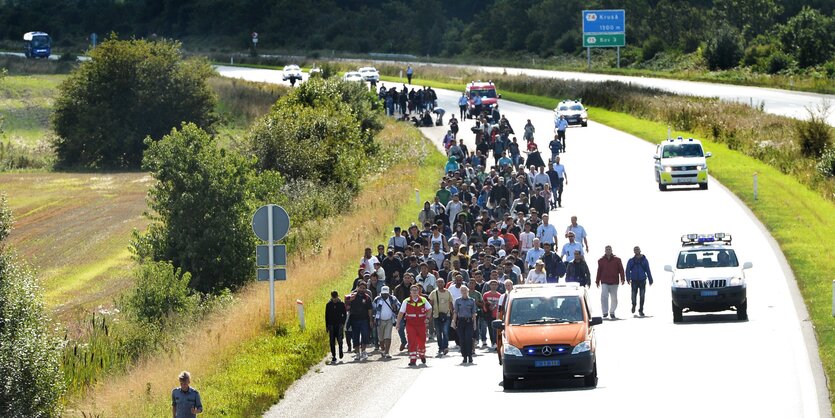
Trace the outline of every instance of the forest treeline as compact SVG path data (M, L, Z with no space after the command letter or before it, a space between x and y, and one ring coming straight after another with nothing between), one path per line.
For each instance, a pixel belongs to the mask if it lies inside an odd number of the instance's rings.
M8 40L18 39L25 31L42 30L54 35L58 46L83 45L89 33L107 34L114 31L122 37L145 37L156 36L183 40L187 48L192 44L205 48L236 49L248 47L249 33L259 32L259 47L276 50L331 50L362 53L379 52L451 57L493 57L524 56L547 57L577 53L581 50L581 9L626 9L626 36L629 47L624 52L625 64L650 60L659 52L666 51L685 54L705 51L706 65L711 68L729 68L740 64L765 72L778 72L787 68L805 68L832 62L835 49L835 3L830 0L599 0L595 1L565 0L240 0L74 0L56 2L51 0L0 0L0 36ZM714 61L708 56L710 48L729 58Z

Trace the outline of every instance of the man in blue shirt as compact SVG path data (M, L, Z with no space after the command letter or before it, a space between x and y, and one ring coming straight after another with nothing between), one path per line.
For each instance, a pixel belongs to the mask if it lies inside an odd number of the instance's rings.
M579 242L575 242L576 237L574 231L569 231L566 235L569 241L569 242L564 245L561 252L561 256L562 260L566 263L572 263L575 257L575 252L579 252L579 254L584 255L583 247Z
M480 95L476 94L475 95L473 99L473 103L475 108L476 117L480 117L482 109L482 99Z
M199 393L196 389L190 387L190 373L184 370L179 376L179 380L180 386L172 389L172 412L174 418L195 418L197 414L202 413L203 409Z
M641 252L639 247L635 246L633 250L635 255L628 260L625 272L626 280L631 286L632 313L635 314L636 302L636 296L640 293L639 317L645 317L643 310L644 305L646 288L646 283L648 280L651 287L653 280L647 259Z
M465 93L462 93L462 94L458 101L459 108L460 114L460 119L463 120L465 119L468 101L467 97Z
M542 224L537 229L536 235L542 243L550 243L553 247L557 247L557 232L555 227L548 222L549 216L547 213L542 215Z
M406 74L407 76L408 84L411 84L412 82L413 73L414 71L411 65L407 66Z
M557 132L557 136L561 143L561 150L563 153L566 152L566 146L565 148L566 140L565 134L568 126L568 123L563 115L560 115L558 119L555 120L555 127Z
M542 256L544 254L544 250L540 246L540 241L538 238L534 238L533 243L533 247L527 251L525 258L525 262L526 272L532 268L535 264Z

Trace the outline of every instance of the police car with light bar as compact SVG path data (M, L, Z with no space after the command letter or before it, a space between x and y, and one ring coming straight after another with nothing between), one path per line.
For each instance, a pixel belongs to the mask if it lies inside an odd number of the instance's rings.
M686 139L679 137L675 139L668 139L658 145L654 156L655 162L655 177L660 191L666 191L669 185L698 185L700 189L704 190L708 188L708 170L706 159L712 156L710 152L705 153L702 144L699 140L691 138Z
M580 99L573 100L565 100L558 103L554 110L555 116L557 118L564 116L568 124L578 124L583 127L587 127L588 121L588 114Z
M738 320L747 320L747 279L744 271L753 267L752 262L744 262L741 267L732 245L732 235L723 233L713 234L688 234L681 237L682 247L675 266L665 265L664 270L673 274L671 284L673 320L676 323L683 321L683 312L714 312L728 310L736 310Z

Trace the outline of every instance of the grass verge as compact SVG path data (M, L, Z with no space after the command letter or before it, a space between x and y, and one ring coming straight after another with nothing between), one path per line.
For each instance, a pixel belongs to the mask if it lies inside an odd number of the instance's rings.
M398 124L384 135L401 141L414 143L421 148L424 158L401 162L366 181L362 192L355 200L354 210L322 226L330 231L319 252L300 253L290 260L289 280L276 285L277 327L273 328L265 324L268 314L266 283L255 283L241 292L235 305L214 315L188 332L180 349L148 360L123 377L113 377L70 405L70 413L100 414L104 416L164 416L170 413L170 390L176 383L175 377L180 370L187 369L194 373L194 385L200 390L206 406L205 416L256 416L278 401L289 386L325 355L326 337L320 310L332 289L347 291L354 276L357 257L365 247L386 237L390 225L409 222L420 208L413 198L414 189L433 190L442 173L444 159L418 131L403 124ZM307 331L300 331L294 316L296 299L304 300L307 308Z

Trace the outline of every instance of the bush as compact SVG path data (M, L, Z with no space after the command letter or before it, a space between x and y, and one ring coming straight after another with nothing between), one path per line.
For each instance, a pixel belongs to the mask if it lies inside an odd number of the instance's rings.
M651 36L643 43L642 48L642 57L643 61L647 61L653 58L660 52L664 51L664 45L663 41L659 38L655 36Z
M775 53L768 57L766 64L766 71L770 74L776 74L781 72L790 68L791 64L791 57L784 53L780 51L776 51Z
M829 147L823 152L819 161L816 167L819 173L823 176L828 178L835 177L835 148Z
M54 128L58 138L55 144L59 165L95 168L140 168L146 137L157 140L184 121L192 122L205 129L210 129L215 121L214 111L216 100L206 81L214 72L205 60L196 59L182 60L179 43L167 41L152 42L143 40L121 41L111 38L90 52L91 60L85 62L60 86L53 117Z
M809 115L808 119L795 122L795 130L799 140L802 154L807 157L817 158L821 156L826 148L831 145L831 128L827 122L827 118L829 113L829 106L827 102L814 108L807 108Z
M145 155L143 167L151 172L157 182L149 192L148 202L153 214L151 224L144 235L135 234L132 246L139 260L171 261L174 266L192 274L189 286L203 292L219 292L225 288L236 289L255 277L254 260L255 238L250 225L253 208L251 204L253 173L251 168L241 155L220 149L213 138L194 124L184 124L179 131L173 130L160 141L148 141L149 148Z
M835 46L833 46L833 35L828 27L831 23L831 19L814 9L804 6L798 14L788 20L780 29L780 38L785 52L792 54L797 61L799 66L804 67L813 66L824 62L830 58Z
M738 31L733 27L726 25L722 25L716 30L711 32L704 50L703 55L710 69L715 70L729 69L738 65L743 55L742 38Z
M125 308L141 322L158 325L160 327L164 326L167 318L171 315L184 315L189 316L194 313L197 307L199 296L192 293L188 286L191 279L191 274L175 267L169 262L161 261L159 262L149 262L141 264L136 271L136 288L129 292L124 301Z
M30 269L16 261L8 249L0 244L0 417L49 417L61 415L62 404L60 400L65 388L60 369L60 343L51 333L51 321L46 313L34 275ZM12 217L6 205L5 196L0 196L0 241L7 236L11 229Z

